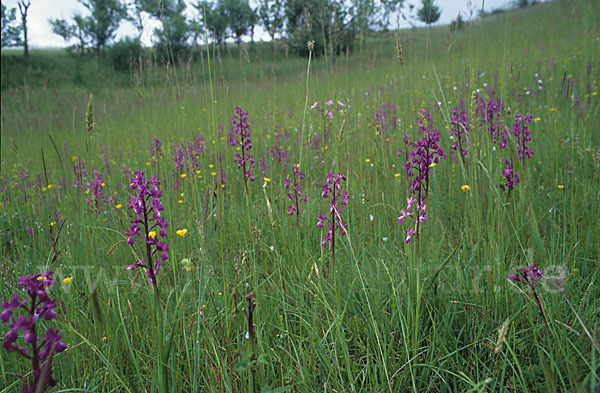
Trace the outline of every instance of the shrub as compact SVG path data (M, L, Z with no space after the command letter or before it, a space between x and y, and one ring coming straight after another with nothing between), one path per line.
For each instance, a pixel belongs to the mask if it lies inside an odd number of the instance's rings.
M123 71L129 69L131 64L136 63L143 50L139 38L134 39L127 37L112 45L107 51L107 56L110 63L115 70Z

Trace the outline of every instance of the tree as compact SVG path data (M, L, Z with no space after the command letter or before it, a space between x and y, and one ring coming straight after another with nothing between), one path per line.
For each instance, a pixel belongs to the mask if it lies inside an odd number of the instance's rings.
M285 19L284 8L284 2L281 0L261 0L257 12L257 16L265 30L270 36L272 40L276 40L276 35L283 32Z
M422 7L418 10L417 15L420 20L425 23L429 25L436 22L440 18L441 14L440 8L434 4L434 0L422 0Z
M186 47L191 34L191 30L185 15L186 3L182 0L135 0L137 9L147 13L156 19L161 22L161 28L157 28L154 32L158 40L158 45L159 49L169 52L169 47L173 54L177 54L188 48Z
M253 21L253 11L250 6L248 0L223 0L223 3L225 16L228 22L228 26L237 43L241 43L243 36L247 34L250 29L250 26Z
M200 13L206 29L211 33L214 43L218 45L222 45L227 37L227 31L228 23L223 2L219 2L215 4L211 4L205 1L201 1L195 7Z
M375 30L377 26L379 6L374 0L352 0L350 14L351 12L352 18L353 28L363 34L369 31Z
M84 31L97 53L105 48L109 41L113 39L121 21L126 17L126 7L118 0L77 0L92 13L84 19Z
M297 53L304 55L308 54L307 41L314 41L315 54L322 53L334 56L353 42L356 32L353 28L354 24L350 10L346 6L346 2L342 1L316 0L288 0L286 4L285 12L286 16L286 28L289 40L290 48Z
M27 18L27 13L30 6L30 1L20 0L18 3L18 5L21 17L23 36L24 57L28 57L29 53L28 48L28 41Z
M0 3L1 13L1 31L0 42L2 48L6 47L10 47L19 46L21 43L20 37L21 27L13 23L16 21L16 8L9 9L8 10L4 4Z
M75 35L74 26L69 24L65 19L49 19L48 22L50 23L53 33L62 37L66 44L68 45L71 40Z
M400 21L400 17L407 19L402 11L404 4L404 0L381 0L381 2L383 13L381 21L383 29L389 29L390 21L390 16L396 13L397 23L397 27L399 27Z

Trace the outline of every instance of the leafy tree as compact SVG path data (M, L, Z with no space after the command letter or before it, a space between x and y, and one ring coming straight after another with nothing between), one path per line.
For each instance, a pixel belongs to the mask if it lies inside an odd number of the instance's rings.
M7 47L19 46L21 43L20 37L21 27L13 23L16 21L16 8L9 9L8 10L4 4L0 3L1 13L1 31L0 42L2 48Z
M28 57L29 53L28 46L28 38L27 21L27 17L28 9L31 5L30 0L24 1L26 0L19 0L18 5L21 17L21 22L23 37L24 57Z
M158 39L158 46L161 51L168 51L170 49L174 55L178 54L187 49L187 43L191 34L191 30L185 15L186 3L182 0L135 0L137 9L141 12L145 12L161 22L161 27L153 31Z
M48 22L50 23L53 33L62 37L66 44L68 45L71 40L75 35L75 31L74 26L69 24L65 19L49 19Z
M425 23L429 25L436 22L440 18L441 14L440 8L434 4L434 0L422 0L422 7L418 10L417 15L420 20Z
M314 0L303 1L299 0L288 0L286 4L285 12L286 16L286 28L291 50L304 55L308 53L307 42L314 40L315 54L321 52L325 54L334 56L348 45L354 41L355 33L351 12L343 1Z
M242 37L248 33L250 29L250 26L254 19L253 15L254 11L250 7L248 0L223 0L223 3L225 16L228 22L228 26L237 43L242 42Z
M379 20L378 13L380 5L373 0L352 0L350 12L352 17L353 28L357 31L363 33L370 31L376 30Z
M84 29L85 33L89 39L97 53L104 49L109 41L113 39L121 21L126 17L126 9L120 0L77 0L91 12L91 15L85 18Z
M195 7L199 10L206 29L212 36L214 44L223 45L227 36L227 32L228 22L223 1L213 4L203 1L198 3Z
M397 19L397 27L400 23L400 17L406 19L405 15L402 11L403 5L404 7L405 0L381 0L381 4L383 12L381 20L382 27L387 30L390 24L390 16L396 13Z
M63 38L67 44L73 39L78 40L75 46L82 55L88 43L98 52L104 50L109 42L113 39L122 19L126 18L126 7L118 0L77 0L90 11L91 15L86 17L76 14L73 18L72 24L63 19L50 19L49 22L52 27L52 31Z
M272 40L275 40L278 33L281 34L283 31L285 19L284 6L283 0L262 0L257 10L257 14L258 18L265 30L270 36Z

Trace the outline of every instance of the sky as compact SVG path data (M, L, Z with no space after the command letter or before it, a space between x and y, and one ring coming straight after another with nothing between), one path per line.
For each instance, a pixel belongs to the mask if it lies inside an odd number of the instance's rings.
M83 15L88 15L87 9L76 0L31 0L31 5L28 12L28 26L30 47L34 48L53 47L65 47L66 45L60 36L53 34L48 19L63 18L69 20L77 11ZM479 14L483 3L487 12L499 8L508 8L510 0L436 0L435 4L440 7L442 11L440 19L437 24L447 24L454 20L459 12L468 20L469 12L468 2L471 9L476 9L475 14ZM131 23L123 21L117 32L116 40L126 36L136 36L137 32ZM152 45L152 32L157 25L156 21L148 21L142 36L142 43L146 46ZM269 39L261 28L256 28L255 33L255 40ZM7 8L17 8L17 0L1 0ZM188 8L186 12L191 17L195 17L195 9L191 5L192 1L187 0ZM420 0L407 0L409 4L414 4L417 8L420 4ZM410 24L401 20L400 27L410 27ZM251 0L250 5L255 8L258 2ZM411 22L418 26L423 24L414 20ZM391 18L393 22L397 18ZM513 4L517 0L512 0Z

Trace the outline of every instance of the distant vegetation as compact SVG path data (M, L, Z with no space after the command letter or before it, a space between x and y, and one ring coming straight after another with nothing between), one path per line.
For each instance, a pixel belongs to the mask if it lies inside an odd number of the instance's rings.
M190 42L180 51L159 46L141 49L134 38L97 49L32 51L26 59L20 49L3 50L0 171L0 392L107 392L323 393L338 392L598 393L600 386L600 231L600 135L597 131L600 111L598 0L552 2L491 15L465 15L462 25L356 33L353 43L340 51L315 49L298 57L273 25L274 42Z

